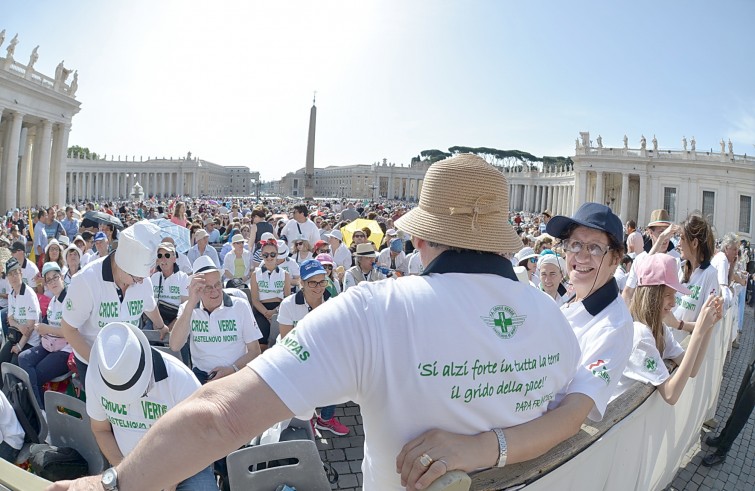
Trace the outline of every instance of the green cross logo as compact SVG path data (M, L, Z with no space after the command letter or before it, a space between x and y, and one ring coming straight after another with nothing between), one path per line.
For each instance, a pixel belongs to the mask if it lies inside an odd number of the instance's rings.
M656 369L656 363L655 359L648 357L645 361L645 366L646 370L650 372L654 372Z
M498 318L494 320L494 325L500 328L502 334L506 334L508 331L508 329L513 323L512 319L507 318L504 311L500 311L498 314Z
M524 322L526 316L519 315L509 306L498 305L492 308L487 316L481 316L481 318L488 327L492 328L496 335L503 339L508 339L515 335L517 330Z

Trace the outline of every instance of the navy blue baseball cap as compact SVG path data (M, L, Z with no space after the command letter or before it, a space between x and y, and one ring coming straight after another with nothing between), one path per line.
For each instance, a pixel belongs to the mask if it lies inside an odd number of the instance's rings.
M325 275L327 274L320 262L314 259L309 259L302 262L300 266L300 276L301 280L307 280L312 277L321 274Z
M563 235L570 226L574 224L605 232L615 239L617 243L623 243L623 226L620 218L613 213L609 207L598 203L590 202L581 205L572 217L560 216L555 216L550 219L546 226L546 233L554 237L562 239L566 238Z

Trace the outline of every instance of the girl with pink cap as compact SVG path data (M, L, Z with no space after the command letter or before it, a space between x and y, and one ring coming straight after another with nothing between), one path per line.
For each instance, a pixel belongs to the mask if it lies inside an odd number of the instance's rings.
M634 320L633 351L612 399L618 397L636 381L653 384L666 402L672 405L676 403L682 392L688 379L696 376L706 352L713 326L722 318L723 303L719 296L710 296L705 303L697 320L686 352L675 339L669 326L663 323L663 319L675 306L676 292L685 295L691 292L679 282L676 261L668 254L652 254L636 266L638 283L630 305L630 311ZM674 361L679 367L670 375L664 362L667 358Z

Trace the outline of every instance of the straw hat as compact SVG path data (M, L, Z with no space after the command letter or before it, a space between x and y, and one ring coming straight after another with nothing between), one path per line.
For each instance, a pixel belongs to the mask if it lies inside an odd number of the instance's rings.
M358 257L377 257L377 254L374 248L373 244L368 242L369 243L358 244L354 253L353 252L353 256Z
M479 157L471 154L461 154L433 164L428 170L422 188L419 205L397 220L396 227L416 237L443 245L488 252L518 252L522 247L521 240L509 223L508 184L503 174Z
M650 217L650 221L647 226L649 227L658 226L667 226L671 224L669 213L664 209L657 209L652 211Z

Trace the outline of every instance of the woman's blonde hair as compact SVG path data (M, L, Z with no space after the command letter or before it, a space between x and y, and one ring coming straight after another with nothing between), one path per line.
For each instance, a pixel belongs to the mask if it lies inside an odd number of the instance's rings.
M665 343L663 321L663 308L665 289L666 285L653 285L651 286L638 286L632 298L630 306L630 312L634 320L643 323L649 327L655 340L658 351L662 355L665 348Z

